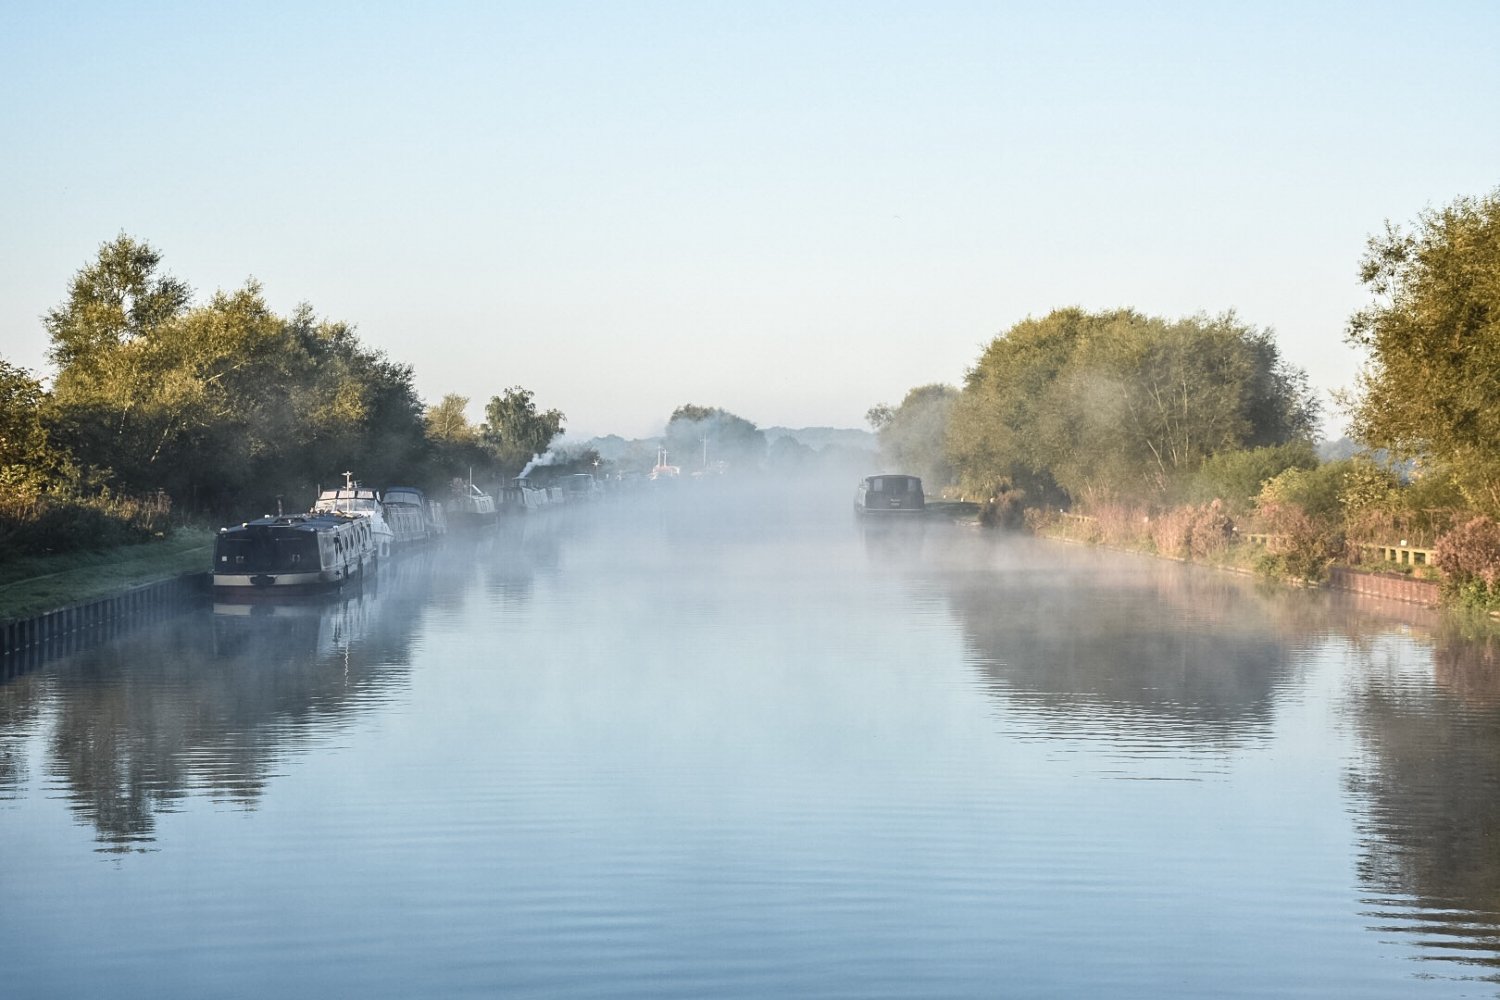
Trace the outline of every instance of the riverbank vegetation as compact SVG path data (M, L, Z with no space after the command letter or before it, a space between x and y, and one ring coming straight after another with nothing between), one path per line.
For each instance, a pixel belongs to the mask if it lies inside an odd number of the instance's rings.
M78 549L52 554L18 556L0 561L0 622L20 619L114 594L144 583L205 570L212 552L213 532L203 528L180 526L168 537L155 539L153 545L130 544L101 549Z
M414 389L412 368L363 345L350 324L321 317L305 303L288 316L274 314L254 280L195 305L189 285L164 271L160 254L149 245L124 234L101 246L98 255L75 275L63 302L44 317L54 369L48 387L35 375L0 358L0 547L10 557L114 546L160 538L185 521L231 519L308 506L320 484L331 484L346 468L370 483L406 482L437 490L452 478L472 475L486 482L514 475L563 430L563 413L538 408L530 391L514 385L489 400L484 423L472 427L463 413L468 400L455 394L425 407Z
M1170 320L1127 309L1093 312L1069 307L1018 323L988 344L960 386L918 386L897 406L875 406L869 415L888 460L984 505L986 521L1199 560L1234 562L1286 577L1319 580L1335 562L1440 578L1448 600L1476 607L1500 608L1500 191L1422 213L1410 226L1390 225L1370 240L1359 270L1372 301L1350 318L1345 338L1364 352L1366 364L1357 386L1334 400L1351 424L1354 447L1339 455L1315 441L1320 409L1304 374L1283 360L1273 336L1230 313Z

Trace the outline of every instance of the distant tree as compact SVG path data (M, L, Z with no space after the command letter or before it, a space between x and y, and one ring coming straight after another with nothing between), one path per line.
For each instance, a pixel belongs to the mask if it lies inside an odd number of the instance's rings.
M1500 515L1500 191L1479 198L1461 198L1441 209L1423 213L1409 230L1388 223L1384 233L1370 239L1359 273L1376 300L1349 320L1348 339L1369 353L1352 406L1354 435L1369 446L1388 448L1400 457L1424 459L1430 474L1450 476L1479 511Z
M684 473L701 471L715 467L715 463L724 462L726 468L737 473L759 470L766 454L765 435L752 422L721 408L686 404L675 409L665 429L665 444L674 464L682 468Z
M954 468L947 458L946 441L950 415L960 392L951 385L931 384L910 389L900 405L894 408L884 404L872 408L867 417L872 426L877 426L881 457L890 469L920 476L929 490L948 484L954 479Z
M504 475L516 475L534 455L544 454L563 429L564 414L556 409L538 411L532 391L513 385L501 395L492 397L486 408L486 420L480 429L480 436L483 443L494 455Z
M457 444L464 444L478 439L479 431L468 419L465 412L470 398L459 394L448 393L444 395L438 404L427 407L424 413L424 421L427 437L432 440Z
M1021 323L991 344L970 374L953 414L948 446L967 487L982 489L993 483L1015 484L1030 492L1056 483L1074 497L1164 499L1208 457L1222 451L1282 443L1311 436L1317 410L1302 373L1284 364L1269 332L1246 327L1232 315L1168 321L1125 310L1094 314L1071 309Z

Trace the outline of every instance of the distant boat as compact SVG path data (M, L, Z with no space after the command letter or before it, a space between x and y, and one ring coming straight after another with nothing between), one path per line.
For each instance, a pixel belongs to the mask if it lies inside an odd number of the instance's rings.
M860 514L909 514L922 512L925 508L925 498L921 479L915 476L900 474L885 474L866 477L859 482L854 502L855 511Z
M603 494L603 488L597 481L594 475L587 473L575 473L565 478L563 487L565 496L569 503L599 500Z
M499 489L498 508L501 515L507 517L520 515L540 510L549 504L548 493L544 490L533 488L523 478L517 478L510 484Z
M455 530L490 527L496 523L497 511L495 500L472 482L456 478L452 482L449 504L446 511L451 525Z
M387 518L391 524L398 544L424 541L437 538L446 533L446 521L442 505L427 499L423 491L414 487L392 486L383 491L382 500Z
M229 595L248 592L305 593L338 588L348 581L361 579L376 566L377 544L370 519L358 515L333 511L317 514L268 517L221 529L216 539L212 577L215 592Z
M313 514L333 512L353 514L369 519L379 556L383 558L390 556L396 537L394 531L386 518L379 494L376 490L360 486L353 478L351 472L345 472L345 486L321 492L312 509Z

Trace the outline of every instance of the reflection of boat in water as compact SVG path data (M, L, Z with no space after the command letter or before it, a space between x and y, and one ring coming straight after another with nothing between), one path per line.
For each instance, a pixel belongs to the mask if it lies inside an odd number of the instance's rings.
M926 506L921 478L915 476L900 474L887 474L866 477L859 482L854 502L855 511L860 514L891 514L904 515L922 512Z
M375 562L377 546L370 519L347 513L333 511L317 514L264 518L220 530L215 543L213 585L217 592L312 592L338 588L351 579L362 579Z
M378 492L361 486L353 480L351 472L345 472L345 486L322 491L313 507L313 514L334 512L357 515L369 521L379 556L383 558L390 555L396 536L387 519Z

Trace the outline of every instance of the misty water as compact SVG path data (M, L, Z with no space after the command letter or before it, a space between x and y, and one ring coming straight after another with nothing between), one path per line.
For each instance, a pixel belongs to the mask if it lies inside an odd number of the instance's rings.
M1150 559L988 533L943 522L857 524L843 490L756 496L683 487L559 512L385 566L364 592L321 603L196 608L0 679L0 994L18 997L632 997L1038 997L1497 996L1500 953L1500 668L1489 643L1422 614Z

